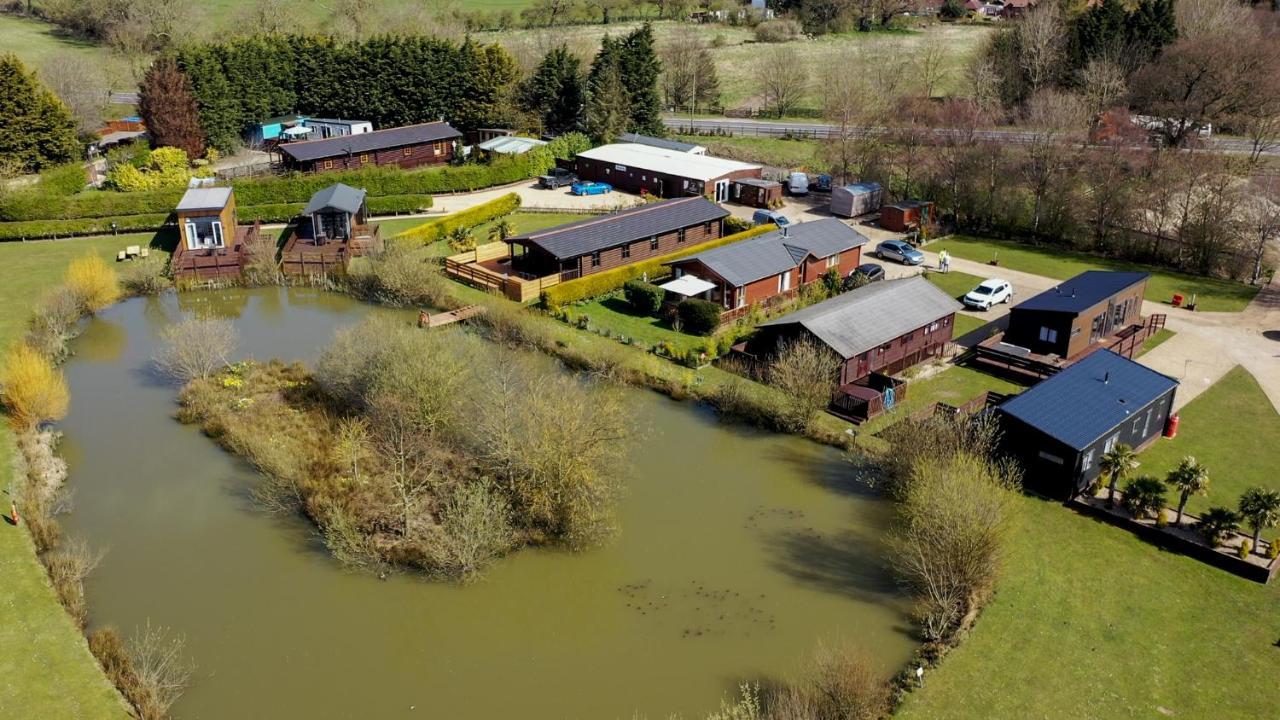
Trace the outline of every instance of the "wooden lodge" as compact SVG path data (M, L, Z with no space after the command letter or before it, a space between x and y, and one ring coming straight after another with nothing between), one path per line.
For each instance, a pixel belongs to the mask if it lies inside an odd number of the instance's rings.
M713 285L701 298L721 304L728 320L748 311L750 306L792 296L803 286L820 280L826 272L835 269L841 278L848 276L861 263L861 249L869 240L839 219L829 218L791 225L766 234L669 262L677 278L692 275Z
M303 172L324 172L360 169L373 166L395 166L407 168L448 163L453 159L461 133L444 121L385 129L369 132L282 144L278 148L281 164L285 169Z
M637 207L512 237L504 243L492 243L446 259L445 272L460 280L482 287L499 290L509 298L522 302L536 299L543 289L555 284L672 253L722 236L724 219L729 213L718 205L701 197L688 197L645 204Z
M831 404L832 411L855 422L869 420L905 398L906 384L892 376L928 359L942 355L953 337L955 313L962 307L958 302L920 275L910 278L873 283L760 325L758 333L741 350L754 360L762 360L775 354L783 342L808 337L828 348L840 359L836 391Z
M577 154L573 160L565 163L580 179L608 183L620 190L666 198L678 198L694 195L702 195L721 203L731 200L731 186L735 181L762 176L763 166L641 143L614 143L597 147Z
M1047 376L1101 349L1112 349L1129 358L1146 338L1164 326L1165 315L1154 315L1144 321L1141 312L1148 274L1140 272L1117 272L1090 270L1074 277L1013 307L1010 311L1008 329L983 341L975 348L977 359L983 362L1041 377Z
M179 233L179 241L171 259L172 275L178 280L214 281L229 278L239 278L247 258L247 248L259 231L259 225L238 227L235 200L231 187L199 187L186 190L175 211Z
M289 235L281 254L281 269L286 275L307 276L345 272L351 258L381 250L382 241L378 224L368 224L366 191L338 183L316 192L310 199L302 214L291 226Z

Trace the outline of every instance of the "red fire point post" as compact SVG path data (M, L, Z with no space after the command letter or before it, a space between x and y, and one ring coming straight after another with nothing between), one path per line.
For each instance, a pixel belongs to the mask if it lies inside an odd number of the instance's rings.
M15 526L20 526L21 520L18 512L16 508L16 501L11 501L11 517Z

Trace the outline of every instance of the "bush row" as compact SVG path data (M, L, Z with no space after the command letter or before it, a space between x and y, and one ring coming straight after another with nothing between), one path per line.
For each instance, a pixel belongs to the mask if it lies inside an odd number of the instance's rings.
M428 244L445 238L449 233L458 228L471 228L508 214L519 208L521 204L521 197L515 193L508 193L495 199L465 210L432 220L398 234L396 238L413 243Z
M663 263L682 258L728 244L760 235L777 228L771 224L757 226L676 252L555 285L542 292L542 302L550 310L567 304L599 296L620 288L628 281L645 276L652 278L665 274Z
M433 194L473 190L520 181L545 172L555 162L549 152L531 152L511 159L499 159L488 165L466 165L408 171L384 167L358 171L234 180L232 184L239 205L250 206L289 203L304 203L317 191L338 182L366 189L371 198ZM185 191L180 188L125 193L101 191L87 192L70 196L35 190L16 192L0 200L0 220L23 221L46 219L73 219L171 212Z

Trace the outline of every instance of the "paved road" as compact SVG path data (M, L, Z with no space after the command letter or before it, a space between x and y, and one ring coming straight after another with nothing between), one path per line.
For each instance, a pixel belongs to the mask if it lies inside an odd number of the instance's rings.
M828 137L839 129L834 125L788 121L776 121L720 118L698 119L667 117L663 119L667 127L677 131L691 129L700 133L719 132L732 135L778 137L784 136L823 139ZM1017 130L978 130L974 134L977 139L1015 144L1032 143L1036 133ZM1249 154L1252 149L1249 141L1235 138L1211 138L1205 142L1209 149L1227 154ZM854 131L855 135L879 135L888 132L888 127L861 127ZM957 130L935 129L935 133L941 137L962 132ZM1273 148L1261 154L1280 157L1280 148Z

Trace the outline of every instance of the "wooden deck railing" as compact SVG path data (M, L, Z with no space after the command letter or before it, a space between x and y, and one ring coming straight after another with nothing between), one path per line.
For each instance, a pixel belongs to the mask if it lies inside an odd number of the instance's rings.
M535 278L526 278L489 269L479 263L502 259L508 256L508 247L503 243L489 243L465 252L446 257L444 261L445 274L461 281L483 288L500 292L509 299L523 303L537 300L544 289L559 284L563 278L558 274Z

